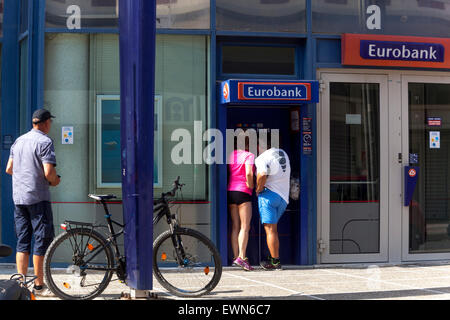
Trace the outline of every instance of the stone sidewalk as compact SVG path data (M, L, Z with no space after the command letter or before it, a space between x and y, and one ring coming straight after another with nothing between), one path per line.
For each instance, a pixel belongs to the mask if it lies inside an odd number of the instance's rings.
M441 262L439 263L424 263L389 265L357 265L311 266L305 267L287 266L281 271L264 271L260 269L250 272L235 268L224 268L221 280L213 292L201 299L231 300L236 299L265 299L276 300L280 299L301 300L443 300L450 299L450 262ZM97 300L119 300L122 293L130 294L130 288L114 280ZM170 294L154 279L154 288L152 292L160 299L181 299ZM0 279L6 279L15 272L14 265L0 265ZM52 300L57 298L39 298L43 300Z

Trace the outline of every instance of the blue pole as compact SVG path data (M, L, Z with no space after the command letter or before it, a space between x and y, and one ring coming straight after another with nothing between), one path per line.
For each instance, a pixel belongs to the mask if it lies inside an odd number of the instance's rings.
M121 131L123 211L125 227L124 245L127 262L128 284L131 288L138 290L152 290L152 285L153 197L154 104L155 45L155 36L156 6L154 0L121 0L119 5L121 94Z

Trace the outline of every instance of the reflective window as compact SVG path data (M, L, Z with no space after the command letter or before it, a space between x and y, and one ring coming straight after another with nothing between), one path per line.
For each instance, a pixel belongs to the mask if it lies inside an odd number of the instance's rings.
M55 227L67 220L104 223L104 214L101 207L88 198L88 194L114 194L122 199L120 151L120 81L119 36L115 34L60 33L45 33L45 66L44 105L56 116L49 135L54 141L58 173L63 177L59 187L50 189ZM182 223L210 236L210 205L208 201L208 169L205 163L196 163L190 158L187 163L177 164L174 158L181 157L175 147L181 143L193 150L185 150L194 156L193 140L196 136L194 126L195 120L203 132L207 129L208 89L208 48L205 36L172 35L156 35L155 117L154 190L155 199L172 188L173 181L179 176L186 186L176 199L181 202L172 207L173 213L182 210ZM114 219L121 221L123 216L122 205L119 200L109 206ZM175 130L184 130L186 141L173 140L172 136ZM155 237L168 227L161 222L154 230ZM66 139L66 132L72 133L71 139Z
M379 253L380 225L380 168L379 115L380 102L379 97L379 84L349 83L330 83L330 205L330 254L338 254Z
M119 36L115 34L47 33L45 47L45 81L44 104L56 116L50 136L54 139L59 173L67 182L52 190L52 201L58 202L61 208L69 207L68 212L77 206L71 203L86 203L88 193L112 193L121 197L120 142L119 110L120 100ZM178 129L187 130L194 138L194 121L198 121L204 131L207 126L208 87L207 70L207 43L204 36L157 35L155 106L155 196L171 189L173 181L180 175L187 187L183 192L183 200L208 200L208 179L206 163L194 164L192 158L190 163L178 164L172 160L172 151L181 141L172 141L172 133ZM63 138L65 128L71 129L73 140L66 142Z
M314 0L312 3L312 28L314 33L330 33L334 34L347 33L371 33L401 35L446 37L450 36L450 0L338 0Z
M295 75L295 53L296 51L294 47L280 47L258 46L232 46L224 45L222 48L222 74L259 74L282 75Z
M156 24L157 28L192 29L210 29L210 0L156 0L157 12Z
M450 0L403 0L385 1L378 1L381 8L381 12L385 12L385 16L382 20L382 30L387 34L409 35L424 36L450 36Z
M409 205L409 253L450 252L450 204L449 200L450 184L450 172L449 168L450 158L450 128L448 124L450 120L450 98L448 94L450 88L450 84L414 83L409 83L408 89L409 93L409 145L410 159L413 159L411 165L419 167L418 179L412 201Z
M313 32L320 33L331 33L338 34L346 32L359 32L360 28L360 0L313 0L312 3L312 26Z
M46 9L46 27L51 28L65 28L72 29L95 28L118 28L118 0L47 0ZM157 11L156 28L210 29L210 0L156 0Z
M240 0L216 0L216 22L218 30L226 30L264 32L289 32L302 33L306 32L306 0L248 0L244 1Z
M169 190L177 176L181 176L187 187L183 192L184 199L197 200L207 200L208 194L208 168L204 161L198 161L194 149L190 150L192 155L188 158L189 150L179 150L188 140L182 139L175 133L183 131L190 134L192 140L195 136L195 132L200 131L204 132L208 126L207 116L208 100L207 88L208 84L208 73L207 44L204 36L170 35L156 35L156 73L155 94L162 108L162 157L161 161L163 165L162 176L162 190ZM189 146L194 146L194 140L190 141L193 143Z
M61 28L75 30L85 28L118 28L118 0L46 0L46 28Z

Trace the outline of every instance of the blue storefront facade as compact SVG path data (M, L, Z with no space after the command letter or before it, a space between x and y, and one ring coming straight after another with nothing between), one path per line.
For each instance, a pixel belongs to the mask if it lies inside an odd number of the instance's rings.
M279 130L282 145L291 159L294 179L300 183L299 197L292 200L280 225L281 254L285 264L304 265L340 263L403 262L421 260L444 260L450 258L450 202L448 197L450 122L450 1L446 0L156 0L157 14L155 93L154 196L169 189L178 175L188 188L176 202L181 223L203 232L216 242L226 265L231 263L230 226L226 202L226 164L207 162L203 152L210 142L203 134L209 129L217 129L225 135L226 129L250 128ZM120 138L120 73L119 69L118 0L74 0L69 3L55 0L0 0L1 121L2 167L6 166L10 146L19 135L29 130L32 111L45 105L56 117L51 135L55 142L59 171L64 179L62 185L51 192L56 226L65 219L95 221L102 218L101 210L86 196L90 193L113 193L121 197ZM313 83L318 99L311 101L254 100L247 97L239 101L223 103L224 83L271 83L271 94L288 83ZM12 190L10 177L1 173L0 242L14 245ZM254 205L248 253L253 265L266 254L264 232L258 222L257 209ZM405 203L405 166L420 168L416 187L409 202ZM114 216L122 216L122 204L112 204ZM181 145L192 145L191 150L183 149Z

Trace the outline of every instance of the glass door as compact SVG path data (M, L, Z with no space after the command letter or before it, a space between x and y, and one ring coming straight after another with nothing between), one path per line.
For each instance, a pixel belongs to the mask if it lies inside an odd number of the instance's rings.
M321 162L319 173L320 189L321 232L320 247L322 263L363 262L380 262L387 261L388 231L388 114L388 94L387 89L388 79L386 75L343 74L326 73L321 75L324 86L322 93L319 126L321 151L317 161Z
M402 116L405 126L403 130L403 157L408 160L410 165L419 167L419 176L412 200L409 205L403 208L402 237L402 257L403 261L419 260L450 259L450 79L445 77L410 76L403 75L402 80Z

